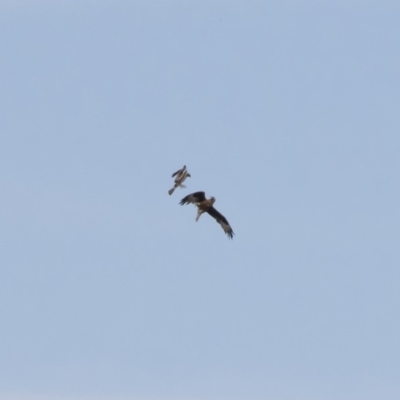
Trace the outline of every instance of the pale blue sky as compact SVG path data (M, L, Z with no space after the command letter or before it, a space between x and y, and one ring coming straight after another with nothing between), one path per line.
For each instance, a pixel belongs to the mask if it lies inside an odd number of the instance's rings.
M6 400L173 400L398 400L400 396L400 186L400 1L181 1L68 1L0 1L0 183L0 398ZM193 206L179 207L180 198L198 189L217 199L215 207L227 217L237 236L230 242L218 224L205 214L197 224ZM171 174L185 163L193 177L187 180L188 188L167 196L172 183Z

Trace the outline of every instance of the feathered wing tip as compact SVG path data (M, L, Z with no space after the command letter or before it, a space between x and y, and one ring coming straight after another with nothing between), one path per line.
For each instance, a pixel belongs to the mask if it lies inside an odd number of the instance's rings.
M225 231L226 234L228 235L229 239L233 239L233 237L235 234L231 228L229 231Z
M220 224L224 231L227 235L229 239L233 239L233 237L235 234L230 225L225 223L226 222L220 221L216 221Z
M191 203L195 203L193 204L199 203L205 200L206 200L205 193L205 192L200 191L188 195L183 198L180 202L180 205L190 204Z
M213 207L210 207L207 211L209 215L213 217L221 226L222 228L229 238L229 239L233 239L234 233L234 231L225 217Z
M233 239L233 237L235 234L233 230L232 229L229 224L227 225L222 222L219 222L224 231L227 235L229 239Z

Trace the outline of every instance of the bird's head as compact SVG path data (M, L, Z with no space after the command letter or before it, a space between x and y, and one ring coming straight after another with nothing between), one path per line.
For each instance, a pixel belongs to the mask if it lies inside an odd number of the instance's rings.
M211 204L213 205L215 203L216 199L215 197L211 197L210 200Z

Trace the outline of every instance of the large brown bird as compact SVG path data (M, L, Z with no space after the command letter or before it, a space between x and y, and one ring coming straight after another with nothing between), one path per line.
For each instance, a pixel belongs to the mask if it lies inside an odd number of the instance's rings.
M196 220L197 222L201 216L205 211L216 220L221 226L230 239L232 239L234 234L232 228L227 220L221 213L216 210L213 206L216 200L213 196L209 199L206 199L204 191L200 191L188 195L181 200L180 204L183 205L192 203L196 205L198 209Z
M168 191L169 195L173 195L172 194L177 187L185 188L187 186L183 185L183 183L186 179L187 177L191 177L191 176L186 169L186 165L184 165L183 168L180 169L172 174L172 177L176 177L174 182L174 186Z

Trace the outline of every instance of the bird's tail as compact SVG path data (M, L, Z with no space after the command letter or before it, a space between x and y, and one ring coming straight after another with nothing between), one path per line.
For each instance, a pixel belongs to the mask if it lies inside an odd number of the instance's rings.
M203 210L202 212L199 208L197 214L196 219L196 223L198 221L203 212Z
M173 187L168 191L169 195L172 195L176 187L175 186Z

